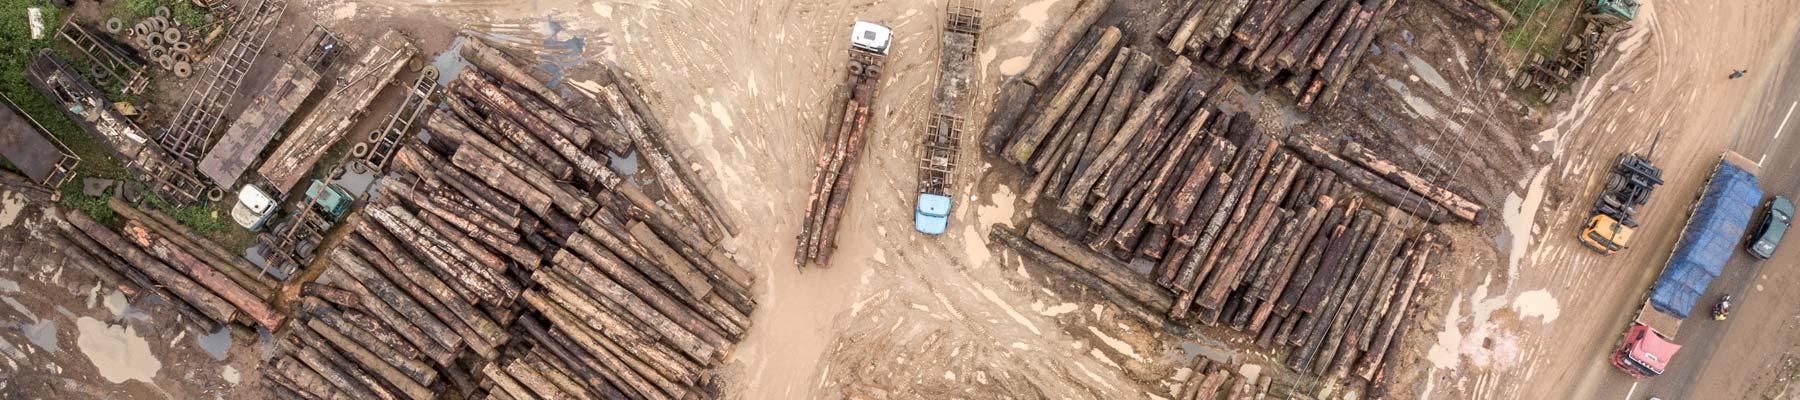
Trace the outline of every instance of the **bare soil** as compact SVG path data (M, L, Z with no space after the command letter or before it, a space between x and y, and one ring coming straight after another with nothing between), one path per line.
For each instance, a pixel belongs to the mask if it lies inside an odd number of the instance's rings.
M1118 309L1084 288L1048 277L984 243L989 226L1033 219L1031 207L1015 199L1016 171L982 162L976 146L966 146L949 233L931 238L910 229L916 149L931 93L941 4L799 0L769 2L294 0L288 23L297 27L313 20L356 42L391 27L407 33L427 56L443 52L461 29L485 32L512 50L534 52L577 91L594 76L581 63L611 63L643 81L677 148L744 231L728 245L758 274L756 326L721 372L723 392L734 398L1136 398L1168 396L1195 356L1279 365L1235 334L1207 331L1177 337L1115 315ZM1768 66L1786 54L1761 50L1791 47L1793 5L1767 0L1721 7L1705 2L1677 0L1643 7L1636 27L1597 72L1549 113L1516 100L1507 89L1499 40L1448 16L1429 1L1402 2L1399 22L1383 34L1335 109L1311 114L1293 112L1286 97L1244 89L1231 107L1256 112L1263 125L1319 141L1350 137L1490 207L1479 225L1445 225L1453 244L1435 274L1389 395L1396 398L1579 398L1594 346L1608 346L1620 319L1609 310L1638 300L1644 282L1628 281L1625 270L1657 263L1650 251L1597 259L1569 238L1599 183L1598 175L1619 151L1642 147L1657 127L1666 127L1667 193L1693 193L1704 165L1728 143L1709 129L1731 125L1751 87L1712 78L1735 65ZM20 329L0 329L0 393L47 397L144 398L238 397L252 381L261 339L242 334L222 360L206 355L160 305L131 303L127 312L108 307L109 292L35 242L49 221L0 192L0 300L0 324ZM795 270L792 250L832 89L843 75L848 27L859 18L892 26L896 40L831 268ZM975 117L984 115L999 81L1024 69L1038 43L1055 29L1076 0L983 1L988 23L978 51ZM161 365L144 380L111 381L91 361L118 357L81 349L83 318L128 325ZM1767 339L1787 355L1756 366L1758 383L1738 394L1784 393L1800 369L1793 339ZM1151 4L1136 4L1107 20L1146 25ZM1667 201L1645 209L1654 221L1678 221L1679 207ZM54 321L57 352L32 343L43 321ZM269 47L277 56L291 55L299 36L278 34ZM1640 238L1644 247L1673 242L1670 229ZM249 80L264 79L274 69L259 67ZM367 132L378 118L368 118L352 132ZM242 376L234 387L226 364Z

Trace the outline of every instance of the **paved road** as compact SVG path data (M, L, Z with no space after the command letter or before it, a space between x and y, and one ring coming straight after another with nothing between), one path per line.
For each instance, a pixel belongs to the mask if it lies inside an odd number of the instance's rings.
M1781 333L1781 322L1800 312L1800 305L1791 300L1797 295L1785 284L1800 278L1800 239L1779 249L1774 260L1760 261L1741 251L1735 255L1678 331L1674 341L1684 346L1662 376L1638 382L1617 371L1608 377L1599 399L1643 399L1652 397L1671 399L1750 397L1752 372L1788 346L1778 342L1788 340L1792 333ZM1800 114L1800 67L1800 52L1796 52L1776 71L1750 71L1754 73L1774 73L1770 89L1761 99L1746 99L1744 106L1750 115L1734 133L1727 131L1718 134L1734 134L1731 149L1762 165L1762 186L1767 194L1794 198L1800 194L1800 137ZM1731 321L1712 321L1709 310L1720 296L1730 293L1736 301ZM1660 199L1692 202L1691 194L1658 193ZM1667 254L1672 248L1633 249Z

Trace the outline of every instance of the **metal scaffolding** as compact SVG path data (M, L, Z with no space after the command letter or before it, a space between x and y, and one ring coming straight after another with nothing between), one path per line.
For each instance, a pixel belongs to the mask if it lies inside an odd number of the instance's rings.
M56 32L57 36L63 39L87 56L89 60L101 70L121 83L123 93L128 94L140 93L148 86L149 78L142 62L110 40L94 35L91 29L76 22L74 16L69 16Z
M223 119L223 114L230 106L246 74L280 21L287 4L286 0L250 0L258 2L254 6L246 7L240 15L240 24L228 34L226 44L214 55L205 85L194 85L175 115L173 127L162 129L156 136L156 142L181 162L190 164L197 161L214 139Z
M412 86L407 89L406 98L401 102L401 106L389 116L387 123L381 130L371 132L368 142L358 144L352 150L352 154L359 158L364 167L372 171L381 171L385 168L398 148L400 143L414 132L418 118L429 110L433 104L431 100L437 89L438 72L435 67L426 67Z

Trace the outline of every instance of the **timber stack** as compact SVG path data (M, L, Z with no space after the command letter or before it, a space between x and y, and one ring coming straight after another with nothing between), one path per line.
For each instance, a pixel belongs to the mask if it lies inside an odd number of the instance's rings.
M247 261L226 251L160 212L137 208L114 198L107 205L123 222L123 228L116 230L74 210L64 210L56 234L48 236L49 244L97 276L108 285L133 298L153 297L168 302L185 320L183 326L198 334L210 334L222 327L280 330L289 319L273 305L280 285Z
M1157 32L1158 38L1166 41L1168 50L1212 63L1218 67L1244 71L1260 87L1279 85L1296 98L1296 106L1305 111L1317 103L1333 104L1350 76L1357 68L1375 38L1388 23L1398 0L1231 0L1211 1L1189 0L1180 2L1169 10L1175 16L1164 23ZM1446 3L1464 3L1470 0L1439 0Z
M704 395L712 367L726 358L749 327L754 276L718 246L731 229L667 151L663 130L629 81L613 72L588 102L558 96L496 49L471 38L461 52L474 65L459 72L446 91L443 108L421 118L429 139L411 138L396 150L392 169L377 185L374 198L346 222L352 232L333 249L316 280L299 284L293 332L281 343L287 354L270 362L269 390L302 398L434 398L446 392L493 398L687 398ZM633 152L645 159L664 201L653 200L635 179L607 167L608 155Z
M1432 264L1430 256L1442 253L1440 241L1434 240L1434 223L1478 220L1482 207L1351 142L1341 152L1278 132L1266 132L1250 114L1222 112L1222 104L1236 103L1230 80L1197 67L1183 54L1160 66L1149 53L1132 49L1118 27L1095 27L1075 43L1038 89L1029 106L1012 114L993 114L987 134L1000 158L1023 169L1028 183L1020 198L1037 205L1041 217L1022 232L996 225L990 239L1007 245L1051 274L1096 290L1132 318L1173 331L1187 330L1187 323L1237 329L1268 347L1286 351L1290 367L1318 377L1375 379Z

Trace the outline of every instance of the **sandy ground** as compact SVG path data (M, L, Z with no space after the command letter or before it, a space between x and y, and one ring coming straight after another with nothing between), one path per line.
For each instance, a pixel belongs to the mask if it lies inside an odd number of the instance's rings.
M1546 147L1552 158L1518 180L1501 211L1504 232L1492 257L1463 277L1467 283L1439 313L1447 323L1426 357L1430 363L1421 398L1592 398L1604 392L1597 374L1619 374L1603 364L1605 351L1611 348L1673 245L1692 199L1717 157L1734 139L1732 127L1758 106L1740 99L1752 98L1766 88L1765 75L1731 82L1724 77L1733 68L1766 71L1788 58L1785 52L1767 50L1792 48L1795 4L1774 1L1721 4L1711 2L1669 1L1643 5L1634 29L1614 47L1614 56L1571 94L1563 111L1554 114L1533 148ZM1631 250L1610 258L1599 257L1573 239L1604 179L1603 174L1621 151L1645 151L1658 128L1666 131L1656 157L1667 181L1640 219L1648 222ZM1724 374L1747 375L1754 366L1713 363ZM1726 398L1743 398L1722 385L1715 391L1696 391ZM1780 315L1752 317L1780 320Z

